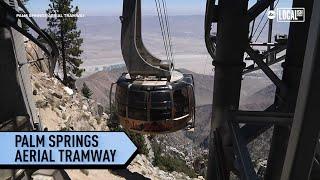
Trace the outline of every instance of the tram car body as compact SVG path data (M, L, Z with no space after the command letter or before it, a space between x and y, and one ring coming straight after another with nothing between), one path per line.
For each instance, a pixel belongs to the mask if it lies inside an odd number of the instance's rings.
M190 74L185 74L175 71L170 83L166 80L132 80L128 74L124 73L118 80L116 90L116 95L115 95L117 107L117 113L120 123L123 127L132 131L146 133L166 133L175 131L186 128L193 123L195 116L195 102L193 76Z
M142 40L141 27L141 0L123 0L123 13L120 19L122 23L121 38L121 47L123 58L127 67L128 73L123 73L116 83L115 101L116 105L116 113L122 126L126 129L140 133L146 133L151 134L172 132L186 128L193 128L195 118L195 107L194 84L193 76L189 74L184 74L174 70L173 59L161 60L153 56L145 47Z

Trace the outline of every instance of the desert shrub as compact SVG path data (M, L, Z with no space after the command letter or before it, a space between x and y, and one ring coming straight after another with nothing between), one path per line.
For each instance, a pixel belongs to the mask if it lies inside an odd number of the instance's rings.
M100 125L102 122L102 118L98 117L96 119L97 124Z
M128 131L126 131L130 138L138 148L138 150L140 154L144 154L147 155L149 151L149 149L148 149L146 144L145 137L141 134Z
M39 101L35 101L37 102L35 103L37 108L43 108L41 109L48 107L48 102L41 100L37 100Z
M191 168L187 166L186 162L180 158L176 157L173 157L165 153L162 153L162 149L160 145L156 144L153 144L154 155L154 159L153 164L158 167L162 170L170 172L176 171L177 172L181 172L187 175L192 178L198 177L195 171Z
M90 119L90 115L87 114L83 112L81 115L81 118L79 119L84 119L85 121L89 121Z
M61 127L60 131L65 132L69 131L71 130L67 127Z
M81 172L87 176L89 175L89 171L86 169L80 169L80 173Z
M89 99L90 99L93 93L91 89L88 87L86 83L83 83L83 87L82 87L81 91L83 95L83 96Z
M118 125L119 126L113 127L115 126L111 127L110 128L109 126L110 130L115 131L122 131L127 133L129 137L132 141L137 147L138 148L138 152L139 154L143 154L147 155L149 151L149 149L148 149L146 144L145 137L141 134L129 131L123 128Z
M65 113L62 114L62 119L65 120L67 119L67 117Z

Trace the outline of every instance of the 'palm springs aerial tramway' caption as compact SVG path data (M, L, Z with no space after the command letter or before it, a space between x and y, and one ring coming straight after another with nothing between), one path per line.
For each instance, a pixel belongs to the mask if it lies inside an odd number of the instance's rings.
M56 161L69 163L80 162L114 162L117 150L113 149L98 149L99 145L99 135L51 135L47 137L43 135L42 136L36 135L37 136L28 135L15 135L15 146L18 148L25 148L22 150L18 149L15 158L15 162L19 163L42 162L56 162ZM71 149L76 148L78 149Z

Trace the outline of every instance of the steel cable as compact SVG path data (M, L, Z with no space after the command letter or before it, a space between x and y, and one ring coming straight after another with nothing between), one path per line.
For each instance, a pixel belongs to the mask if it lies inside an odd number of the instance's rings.
M162 12L161 8L161 4L160 4L159 0L155 0L156 6L158 17L159 22L162 36L165 50L167 58L167 60L170 60L169 57L168 47L166 38L164 25Z
M170 26L169 19L167 11L167 5L166 0L162 0L163 9L164 9L165 20L166 24L164 25L166 25L167 35L169 47L170 56L171 58L171 62L174 63L174 60L172 48L171 32Z
M257 41L260 37L269 20L270 19L267 19L259 33L255 40L256 43ZM261 21L260 21L258 26L259 26L262 20L266 13L268 9L266 9L266 10L261 20ZM276 8L279 2L279 0L277 0L276 4L275 4L274 8ZM257 28L253 36L254 36L258 28L257 26Z

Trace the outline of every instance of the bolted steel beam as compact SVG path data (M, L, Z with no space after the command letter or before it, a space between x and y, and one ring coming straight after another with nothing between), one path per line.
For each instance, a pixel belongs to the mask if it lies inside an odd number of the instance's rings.
M231 132L228 123L232 117L230 111L238 110L239 104L240 93L242 74L243 69L245 64L243 62L244 52L247 46L248 41L249 23L247 18L248 0L220 0L218 4L219 12L217 27L217 38L215 59L213 63L215 66L214 87L213 100L213 116L211 124L211 131L209 145L210 150L209 155L207 179L229 179L230 170L235 170L234 163L233 142L231 136ZM223 163L216 164L215 160L220 159ZM237 29L237 33L233 33L235 29ZM222 153L218 154L217 155L217 151ZM216 156L221 155L220 158Z
M300 86L296 108L288 146L283 170L281 180L300 180L309 179L311 172L317 145L319 141L320 122L318 118L320 107L320 83L319 85L320 70L320 1L314 1L308 39L302 73Z
M270 124L285 125L290 125L292 122L293 115L289 113L277 113L273 112L253 111L236 111L238 112L234 112L235 118L233 121L233 122L238 123L255 124L266 125Z
M291 22L290 25L288 41L286 58L283 64L283 74L282 81L288 88L286 92L283 92L282 89L277 88L277 93L282 95L281 102L278 96L275 100L275 103L279 112L292 113L294 112L299 88L303 61L305 53L309 27L311 15L312 10L313 0L293 0L293 7L301 7L305 8L306 16L306 21L303 23L299 23ZM278 180L280 179L287 147L287 145L290 133L290 126L275 125L274 128L271 146L268 159L268 162L265 180Z

